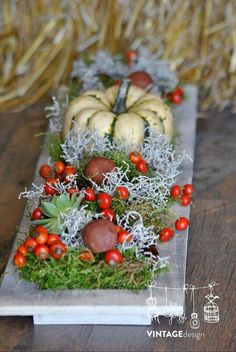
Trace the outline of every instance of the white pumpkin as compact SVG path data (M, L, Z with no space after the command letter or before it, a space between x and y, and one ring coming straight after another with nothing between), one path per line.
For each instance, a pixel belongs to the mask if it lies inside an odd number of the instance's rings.
M88 91L83 94L71 102L65 116L64 129L63 133L65 137L69 130L75 125L82 129L87 127L92 130L96 130L99 135L103 137L106 135L110 135L116 144L125 143L134 147L138 145L144 141L146 127L148 126L155 132L166 135L167 139L170 141L173 135L173 116L168 106L164 103L160 97L147 93L142 89L135 86L130 86L130 80L123 80L120 88L116 85L109 88L104 92L96 90Z

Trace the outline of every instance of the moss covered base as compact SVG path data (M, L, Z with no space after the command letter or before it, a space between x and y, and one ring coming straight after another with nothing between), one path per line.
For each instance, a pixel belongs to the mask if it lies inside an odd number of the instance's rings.
M151 270L151 264L137 261L133 252L128 250L124 255L123 263L116 266L110 266L103 261L100 256L97 256L94 263L86 263L81 261L78 255L78 251L74 249L70 249L62 259L58 260L50 258L45 261L41 261L32 254L27 255L27 265L19 270L22 278L28 281L33 282L41 289L50 289L54 290L63 289L125 289L140 290L145 288L152 278L153 274ZM155 273L155 275L161 271L158 269Z

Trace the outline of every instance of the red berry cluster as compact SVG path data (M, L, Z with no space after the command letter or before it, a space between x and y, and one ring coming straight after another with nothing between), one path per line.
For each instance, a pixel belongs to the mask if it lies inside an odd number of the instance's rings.
M112 265L116 265L122 263L123 259L122 253L118 250L118 249L114 248L105 253L104 259L107 264ZM129 232L124 230L121 226L117 225L117 242L120 244L122 244L127 241L131 241L133 238L132 234Z
M107 220L112 221L115 219L115 213L111 208L112 202L112 198L109 194L104 192L97 195L95 193L93 188L86 188L84 197L87 201L91 202L95 202L96 201L98 205L101 210L103 215ZM129 196L129 192L127 188L123 186L117 186L116 189L117 196L122 200L127 200Z
M179 200L181 205L184 206L188 206L191 202L191 197L193 193L193 186L190 184L186 184L183 186L183 190L179 185L173 185L170 191L170 194L173 199Z
M46 194L51 195L57 194L57 191L51 186L59 180L65 182L69 182L71 176L76 174L76 168L70 165L66 165L61 161L56 161L53 167L52 167L47 164L43 164L40 168L40 176L44 178L46 181L44 186L44 190ZM71 188L67 190L69 194L77 193L79 191L76 189Z
M167 242L171 240L174 236L175 232L174 233L174 229L168 227L167 229L167 227L163 229L162 230L159 235L159 240L162 242ZM186 229L189 225L189 220L185 217L179 217L175 222L175 229L179 231L182 231Z
M170 241L170 239L174 237L174 230L171 228L166 228L162 229L162 230L159 235L159 240L162 242L166 242Z
M137 172L138 171L142 173L146 173L147 171L147 164L145 160L144 160L139 152L134 152L136 151L129 153L129 159L132 163L136 165Z
M34 230L34 237L28 237L22 245L18 246L16 254L13 259L14 264L19 267L24 267L27 261L26 257L27 253L32 252L38 259L42 260L46 260L50 256L57 260L61 259L64 254L66 253L67 249L66 245L61 241L60 237L56 234L49 234L47 229L42 226L37 226Z
M183 206L188 206L191 202L191 196L193 192L193 186L190 184L185 184L182 190L179 185L175 185L171 187L170 193L172 198L178 200L180 200L180 204ZM162 242L168 242L174 235L174 230L171 228L165 228L160 232L159 236L159 240ZM189 221L186 217L180 216L175 222L175 229L179 231L182 231L186 229L189 225Z
M179 86L175 88L175 90L165 95L166 98L170 100L171 103L178 105L182 103L184 98L184 93L183 89Z
M125 55L125 58L127 62L129 67L131 67L133 64L134 63L137 61L139 54L138 50L128 50Z

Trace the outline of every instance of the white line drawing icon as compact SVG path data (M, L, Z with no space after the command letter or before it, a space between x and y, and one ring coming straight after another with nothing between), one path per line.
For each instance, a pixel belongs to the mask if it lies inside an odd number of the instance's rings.
M190 327L193 329L199 329L200 325L200 321L198 317L198 315L195 311L195 299L194 294L195 286L191 285L190 287L191 291L192 303L192 311L190 321Z
M205 297L208 301L204 306L204 321L207 323L218 323L219 321L219 309L218 305L214 302L215 300L221 298L218 296L214 296L213 293L213 288L212 284L209 284L210 294L211 295L206 295Z
M198 314L195 309L195 290L210 290L210 294L204 297L208 300L204 307L204 322L209 323L215 323L219 322L219 307L214 301L220 298L219 296L213 296L213 287L219 284L214 281L206 286L197 286L190 284L186 284L182 287L174 287L158 286L157 281L152 281L148 286L149 297L146 299L147 309L147 315L156 321L160 324L159 315L160 314L158 300L153 294L153 289L162 290L165 294L165 306L167 313L163 314L168 320L169 325L171 325L175 318L178 324L184 324L187 319L190 318L190 327L193 329L199 329L200 325L200 320ZM173 307L178 304L174 302L169 302L169 298L168 293L171 290L181 290L187 295L189 291L191 292L192 308L192 312L189 317L184 314L180 315L175 315L170 312L174 311Z
M185 322L188 318L185 314L178 316L178 318L177 323L180 324L184 324Z
M150 295L146 300L147 308L148 306L147 315L151 318L155 318L155 319L160 325L159 317L157 313L158 308L157 303L157 298L152 296L152 289L153 288L149 287L149 291Z

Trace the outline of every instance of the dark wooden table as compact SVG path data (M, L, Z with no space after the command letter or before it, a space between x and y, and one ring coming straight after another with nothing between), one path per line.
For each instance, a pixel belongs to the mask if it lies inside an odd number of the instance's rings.
M199 341L195 338L166 337L148 338L147 331L154 331L166 330L170 331L179 330L193 332L189 326L189 319L182 326L174 322L170 327L167 318L161 318L161 324L154 323L152 327L112 326L34 326L31 317L0 317L0 351L139 351L236 351L235 318L235 305L236 291L235 262L236 200L236 116L228 112L210 111L205 119L198 119L196 154L194 172L195 199L191 213L190 239L188 249L187 274L187 282L199 286L216 280L220 284L216 291L219 296L220 320L219 324L206 324L203 320L203 299L207 292L203 292L197 296L197 308L200 315L201 325L198 332L204 333L204 337ZM24 200L18 200L18 195L25 187L30 185L41 146L43 137L34 137L35 133L45 131L46 125L42 104L14 114L5 113L0 115L1 126L0 133L0 148L1 152L0 173L0 270L3 270L9 255L17 225L20 221L25 202ZM190 299L188 301L187 313L191 313Z

